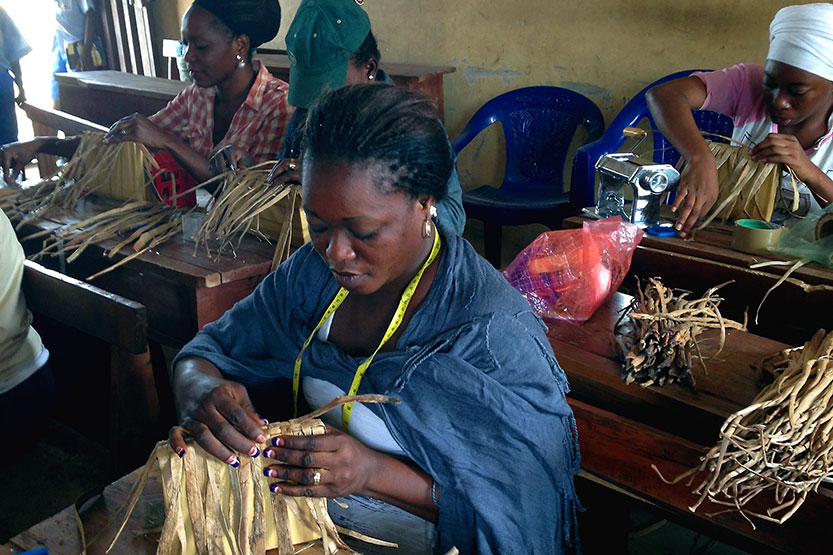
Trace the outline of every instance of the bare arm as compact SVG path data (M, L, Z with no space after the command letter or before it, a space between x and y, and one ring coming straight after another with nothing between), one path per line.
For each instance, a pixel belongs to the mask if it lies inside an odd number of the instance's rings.
M691 111L701 108L706 99L706 88L702 81L696 77L691 76L661 84L649 90L646 96L648 106L658 128L687 161L687 167L683 174L673 208L678 214L677 228L684 237L701 217L705 215L717 199L718 187L716 165L713 157L692 116Z
M15 102L20 103L26 101L24 88L23 84L22 71L19 60L17 60L11 64L11 70L14 81L17 86L18 90L18 94L15 99Z
M209 159L201 155L176 135L166 131L155 124L143 115L137 113L123 118L112 125L105 136L105 142L112 143L128 141L139 142L150 148L163 149L171 153L180 165L184 168L200 183L214 176L209 164Z
M92 54L93 43L94 41L96 29L96 17L97 13L95 9L89 9L85 15L85 21L83 45L83 50L81 58L81 66L82 70L90 70L94 69Z
M40 136L30 141L10 143L2 146L0 150L0 167L2 167L3 179L10 184L16 184L17 177L29 162L39 153L56 155L68 158L72 157L76 150L80 141L80 137L70 137L63 139L56 137Z

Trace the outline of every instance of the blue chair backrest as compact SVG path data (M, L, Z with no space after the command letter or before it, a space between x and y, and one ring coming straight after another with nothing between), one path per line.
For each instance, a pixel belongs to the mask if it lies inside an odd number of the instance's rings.
M538 187L563 191L563 178L564 166L570 145L579 126L584 126L588 133L588 142L601 136L604 126L602 114L594 103L579 93L564 88L545 86L533 86L514 90L500 95L487 102L476 112L461 133L451 144L457 154L476 137L480 132L494 123L500 121L504 130L506 146L506 167L502 186L512 189Z
M599 140L579 148L574 161L572 178L571 191L575 190L574 200L580 207L594 205L595 164L602 155L617 151L626 140L622 134L623 128L637 125L643 118L648 117L652 129L656 131L657 127L648 109L645 96L648 90L658 84L687 76L694 72L707 70L685 70L664 77L650 84L643 89L626 104ZM694 110L693 115L699 130L730 137L734 127L731 117L708 111ZM675 166L680 158L680 154L660 132L652 133L654 144L653 160L659 163L667 163Z

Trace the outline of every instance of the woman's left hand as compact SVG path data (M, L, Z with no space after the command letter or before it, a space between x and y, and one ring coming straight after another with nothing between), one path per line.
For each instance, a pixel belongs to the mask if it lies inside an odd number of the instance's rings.
M104 138L104 143L118 143L128 141L138 142L148 147L160 149L167 148L170 137L169 134L150 121L147 117L139 113L135 113L119 120L110 127Z
M276 478L280 481L272 486L272 491L292 496L323 497L331 498L340 497L355 493L362 494L368 490L368 482L374 474L376 465L381 455L370 449L348 434L327 426L327 431L325 435L302 436L282 435L271 439L273 446L264 450L263 456L286 464L276 464L266 467L264 471L269 477Z
M756 162L781 163L790 167L795 173L797 178L804 183L812 182L819 172L817 166L810 160L796 137L792 135L771 133L760 143L751 149L751 156Z

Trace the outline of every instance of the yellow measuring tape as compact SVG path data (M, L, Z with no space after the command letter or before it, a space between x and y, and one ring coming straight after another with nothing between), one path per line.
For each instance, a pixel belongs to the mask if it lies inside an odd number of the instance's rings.
M396 311L381 341L373 353L358 366L347 395L353 395L357 394L361 381L367 369L375 356L381 348L394 334L402 322L405 313L425 270L436 258L440 250L441 243L438 231L434 225L434 238L433 245L430 255L405 289L401 297ZM295 361L293 376L293 418L298 416L298 400L302 354L311 342L314 336L345 300L350 292L342 287L338 291L318 323L304 343ZM342 431L348 432L353 403L349 403L342 406Z

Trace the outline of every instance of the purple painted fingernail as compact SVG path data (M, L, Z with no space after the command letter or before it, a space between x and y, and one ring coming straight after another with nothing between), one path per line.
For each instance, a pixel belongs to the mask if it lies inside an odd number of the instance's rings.
M273 439L272 437L272 444L279 447L284 445L284 441L282 438L278 437L274 437Z
M253 446L249 452L249 456L253 458L258 456L260 454L260 450L256 447Z
M268 419L265 418L258 414L258 418L265 424L263 425L268 425L269 423Z
M281 489L277 483L274 483L270 485L269 488L272 493L280 493L281 491Z
M272 469L266 468L263 472L266 477L274 477L278 476L276 471Z
M264 457L270 458L274 458L275 452L270 448L266 448L263 453Z
M240 460L234 455L233 455L229 457L226 462L231 466L235 468L239 467L240 465Z
M181 448L177 451L177 455L181 458L185 455L186 451L184 447L182 448Z

